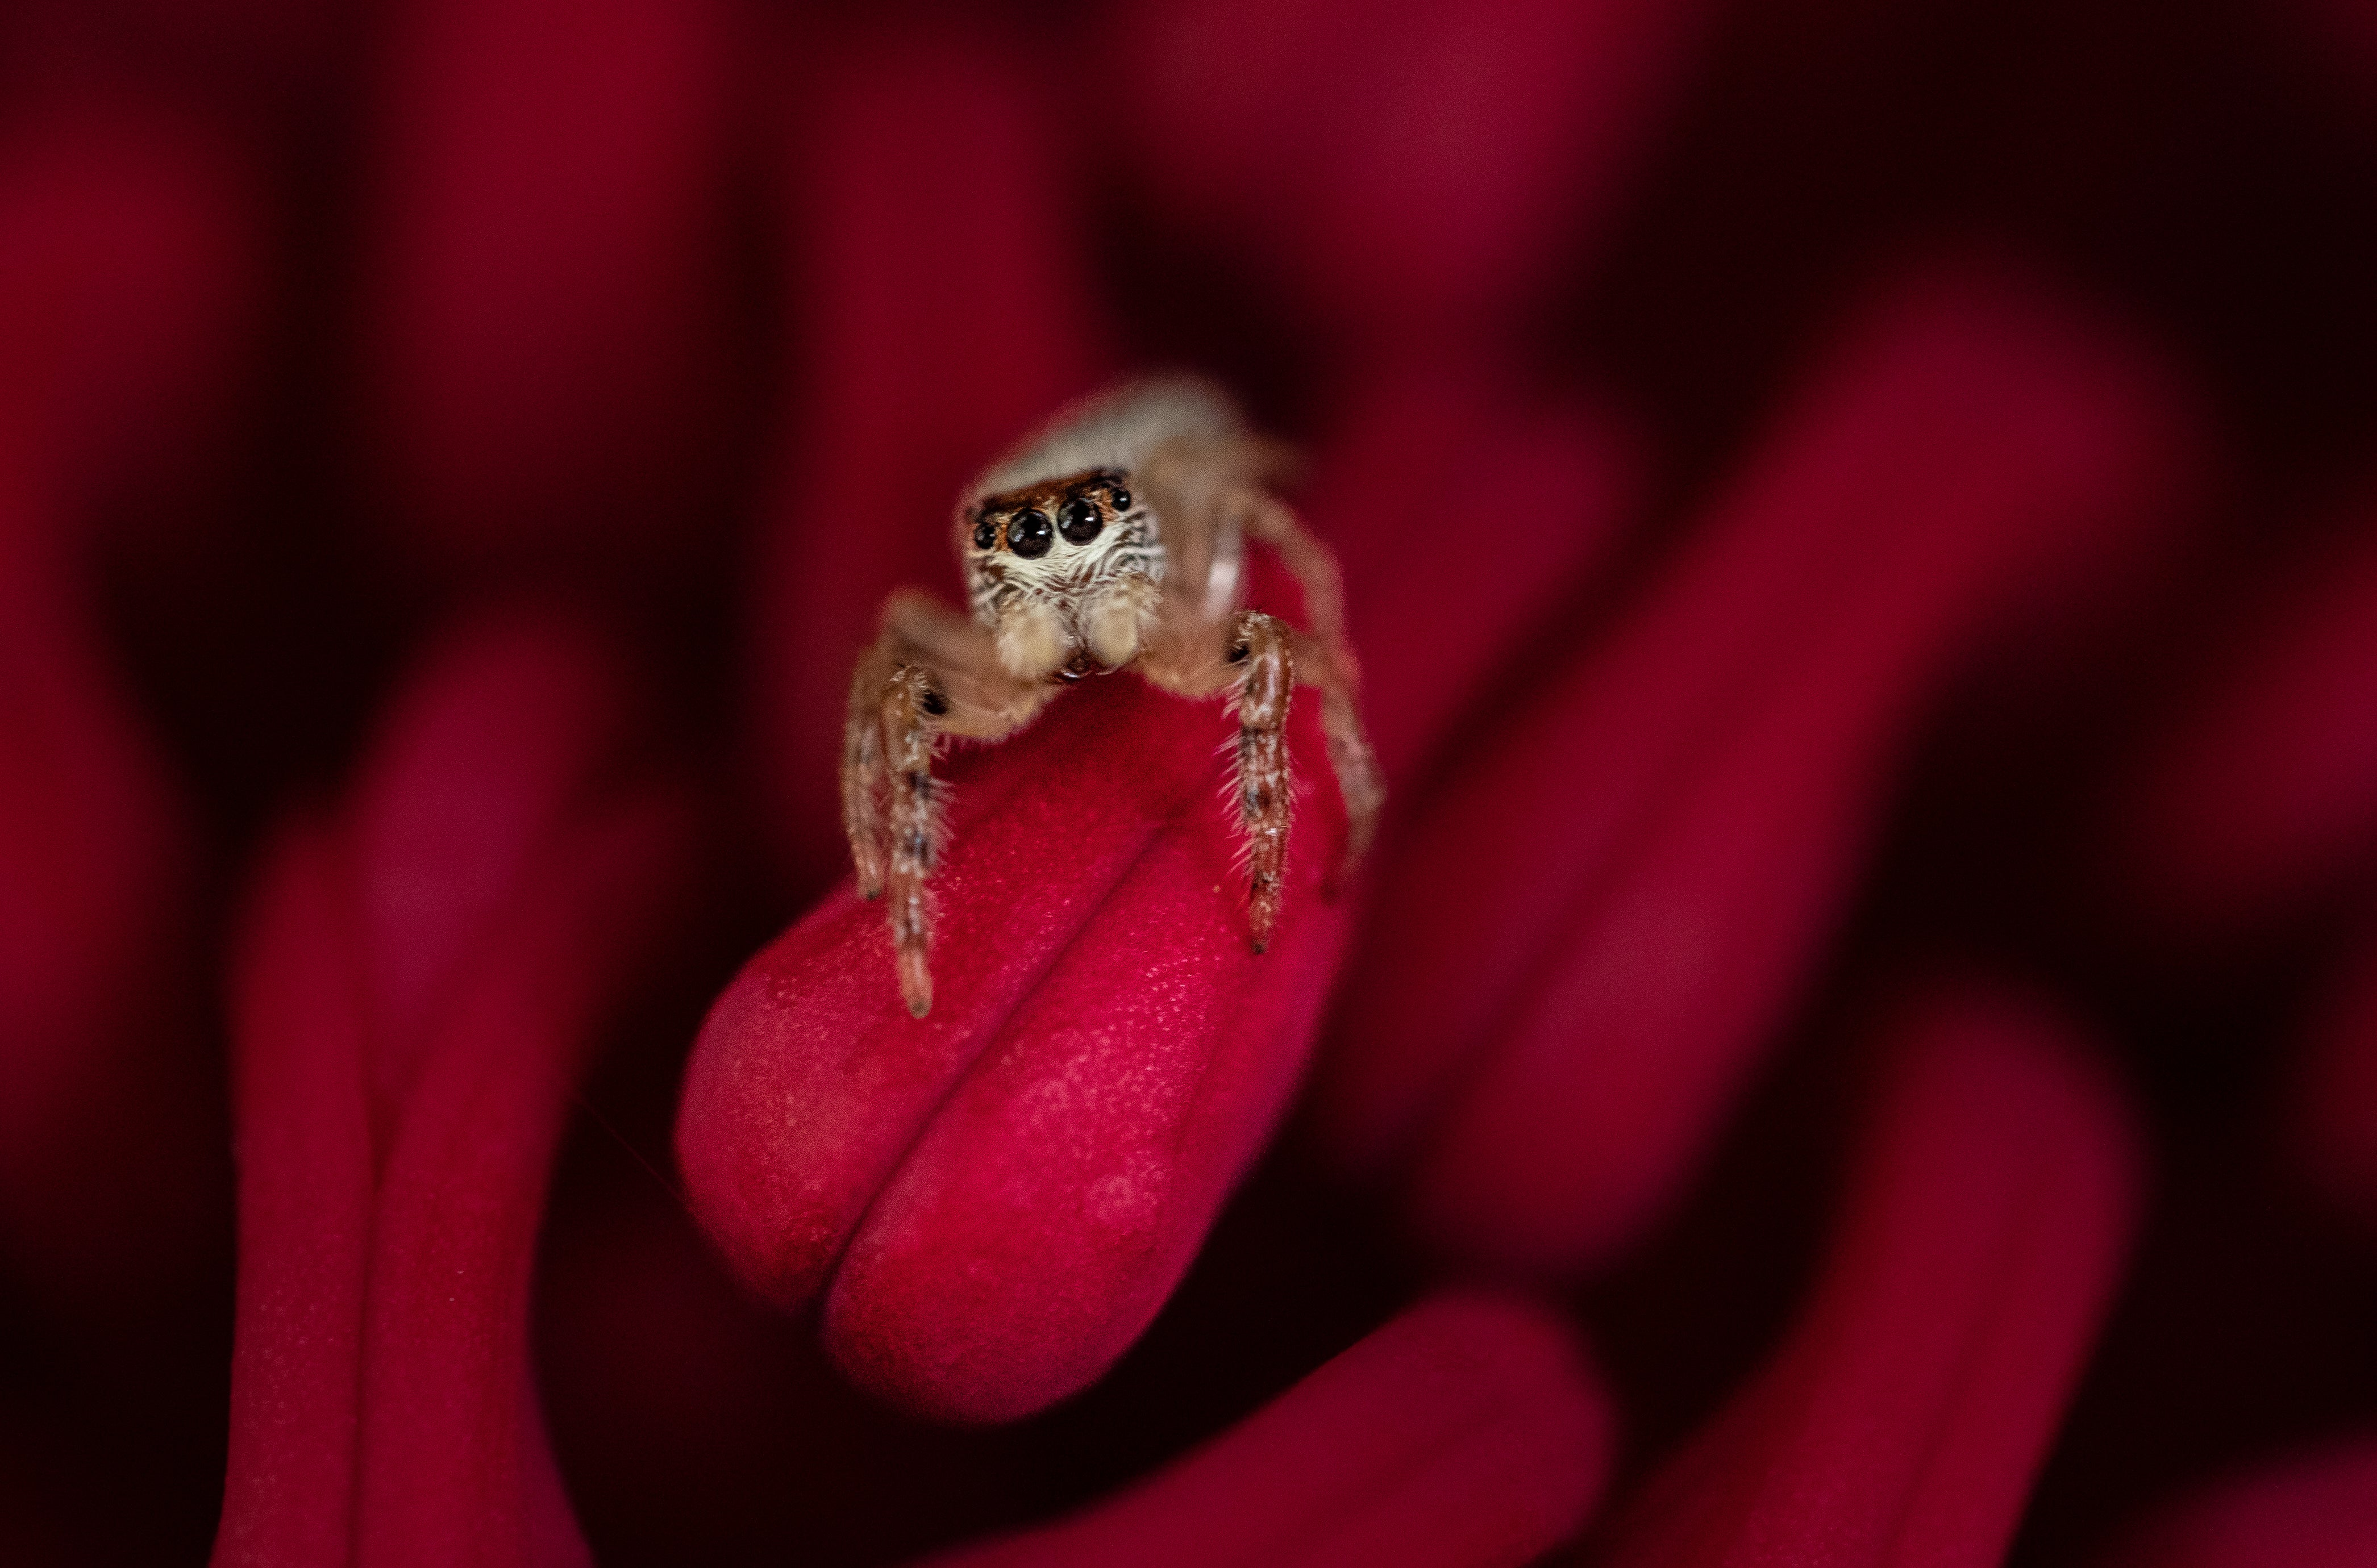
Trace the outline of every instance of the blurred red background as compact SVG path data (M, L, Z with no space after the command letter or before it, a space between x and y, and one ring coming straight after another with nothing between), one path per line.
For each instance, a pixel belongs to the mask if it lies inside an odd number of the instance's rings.
M1906 1561L1932 1527L1970 1561L2246 1563L2282 1526L2304 1562L2377 1548L2377 19L2347 0L1904 6L1663 0L803 6L749 0L18 1L0 36L0 1560L139 1564L220 1561L566 1559L578 1532L602 1563L885 1562L1067 1514L1230 1428L1447 1280L1529 1292L1582 1342L1615 1448L1535 1411L1570 1465L1541 1538L1567 1561L1776 1561L1816 1504L1697 1549L1658 1533L1775 1454L1913 1533L1844 1561ZM748 1298L689 1211L674 1138L687 1059L711 1000L845 873L832 774L850 664L892 585L953 589L945 507L970 471L1061 402L1131 369L1204 370L1310 457L1296 502L1341 556L1393 813L1332 963L1306 1086L1148 1331L1088 1390L1013 1425L940 1426L850 1387L805 1317ZM2072 1254L1967 1279L1894 1247L1950 1223ZM1988 1352L2038 1408L1920 1390L1887 1368ZM1896 1420L1956 1452L1929 1484L1866 1474ZM495 1286L448 1320L435 1281L449 1255L488 1260ZM1124 1561L1161 1504L1066 1558ZM1930 1349L1908 1325L1931 1307L1983 1325ZM2065 1209L1988 1183L2070 1182Z

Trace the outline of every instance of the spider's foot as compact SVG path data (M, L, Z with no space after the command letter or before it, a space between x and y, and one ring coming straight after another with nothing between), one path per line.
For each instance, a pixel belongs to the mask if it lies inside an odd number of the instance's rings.
M901 992L911 1017L922 1018L929 1013L933 998L933 986L927 956L922 951L902 951L897 957Z
M1275 925L1280 901L1280 881L1275 875L1259 873L1252 879L1248 911L1252 951L1260 956L1267 949Z

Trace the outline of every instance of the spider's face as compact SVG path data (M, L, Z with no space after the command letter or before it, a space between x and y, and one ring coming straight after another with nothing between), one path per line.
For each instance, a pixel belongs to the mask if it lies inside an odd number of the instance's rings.
M996 636L1002 667L1017 679L1075 678L1096 668L1117 669L1135 658L1165 571L1165 552L1152 513L1132 493L1128 472L1101 467L987 496L961 517L960 533L973 616Z
M1165 553L1153 515L1122 469L1101 467L985 497L963 517L960 530L972 612L978 622L1001 635L1011 671L1032 679L1065 662L1076 650L1087 649L1109 668L1127 660L1137 647L1140 622L1165 574Z
M986 498L975 510L971 543L978 557L1009 556L1018 561L1037 562L1055 553L1061 561L1075 552L1091 550L1109 527L1132 513L1133 502L1127 475L1117 470L1100 469Z

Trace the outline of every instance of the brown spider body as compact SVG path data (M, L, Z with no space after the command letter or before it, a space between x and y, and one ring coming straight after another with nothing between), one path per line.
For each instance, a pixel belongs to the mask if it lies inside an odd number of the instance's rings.
M956 509L952 535L965 576L969 613L961 616L925 594L902 589L885 604L881 632L854 671L842 777L845 821L862 894L886 897L903 999L918 1017L931 1006L929 878L941 849L941 806L930 765L943 735L996 742L1029 722L1072 679L1128 668L1164 690L1192 698L1232 693L1238 729L1235 796L1248 845L1250 936L1260 953L1275 923L1288 835L1290 796L1284 725L1297 682L1318 688L1330 755L1349 816L1348 861L1365 848L1384 792L1353 700L1357 672L1344 638L1335 561L1267 488L1286 464L1284 450L1250 434L1226 399L1201 381L1169 379L1128 384L1069 410L968 486ZM1249 538L1271 547L1301 583L1310 626L1301 630L1245 606L1245 549Z

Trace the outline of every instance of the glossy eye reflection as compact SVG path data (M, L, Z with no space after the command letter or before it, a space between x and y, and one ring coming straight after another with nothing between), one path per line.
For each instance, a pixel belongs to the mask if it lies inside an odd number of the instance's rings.
M1051 547L1053 535L1050 521L1046 514L1037 508L1026 508L1010 517L1008 527L1008 540L1009 548L1016 555L1026 558L1035 558L1045 554Z
M985 551L992 548L997 540L997 527L995 519L985 512L978 517L973 534L973 544L975 549Z
M1096 538L1103 527L1103 519L1095 503L1082 496L1077 496L1065 501L1058 511L1058 527L1066 540L1075 544L1083 544Z

